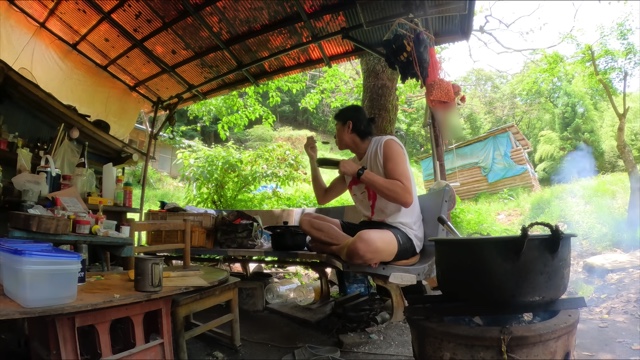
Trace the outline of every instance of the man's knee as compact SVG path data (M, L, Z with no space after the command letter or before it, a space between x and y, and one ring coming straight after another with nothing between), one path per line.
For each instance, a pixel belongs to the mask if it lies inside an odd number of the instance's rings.
M301 229L303 232L309 228L309 224L310 222L313 218L314 213L305 213L303 214L302 214L299 221L299 225Z
M371 263L376 262L377 254L377 249L376 251L377 243L371 237L367 236L363 236L359 232L353 239L348 246L346 253L346 257L345 261L358 264L367 264Z

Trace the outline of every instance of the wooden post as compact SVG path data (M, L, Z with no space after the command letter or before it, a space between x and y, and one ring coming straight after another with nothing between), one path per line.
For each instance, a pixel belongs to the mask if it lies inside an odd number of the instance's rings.
M433 111L429 111L430 117L431 130L432 148L432 158L434 165L434 176L435 181L440 180L446 181L446 170L444 158L444 144L441 133L438 123L439 119L435 115ZM439 174L439 179L435 178L435 174ZM437 169L435 168L436 164L439 165Z
M190 262L191 234L191 220L189 219L184 219L185 226L184 235L184 241L183 264L183 268L185 269L189 269L190 267Z
M157 115L161 100L162 99L158 98L154 107L154 114L151 127L149 130L149 134L148 138L146 155L143 170L141 189L140 206L139 221L142 221L144 212L144 202L146 185L148 174L148 168L150 160L151 153L151 149L152 141L154 141L154 131L156 123Z

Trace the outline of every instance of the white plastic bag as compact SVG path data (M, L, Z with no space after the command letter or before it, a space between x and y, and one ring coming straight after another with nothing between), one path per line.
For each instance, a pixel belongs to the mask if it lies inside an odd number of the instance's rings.
M17 159L17 163L16 174L27 173L31 173L31 163L32 155L29 150L24 148L17 149L18 158Z
M65 139L62 144L58 148L53 156L54 163L57 164L57 168L61 171L61 174L74 174L75 167L81 154L81 149L78 145L71 141Z

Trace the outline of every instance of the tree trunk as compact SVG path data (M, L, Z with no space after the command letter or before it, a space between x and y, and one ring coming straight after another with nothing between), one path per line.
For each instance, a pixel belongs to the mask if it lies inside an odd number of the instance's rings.
M398 100L396 92L399 74L395 70L391 70L387 65L384 59L374 55L367 53L360 57L360 62L362 70L363 86L363 92L362 105L369 117L375 117L376 121L374 130L376 135L394 135L395 126L397 118L398 108Z
M626 117L627 113L626 111L619 115L619 122L616 134L616 147L622 159L624 165L629 177L630 189L630 196L628 205L627 224L627 230L631 239L636 239L640 233L640 174L636 163L633 156L632 150L625 140ZM639 246L636 242L635 247Z

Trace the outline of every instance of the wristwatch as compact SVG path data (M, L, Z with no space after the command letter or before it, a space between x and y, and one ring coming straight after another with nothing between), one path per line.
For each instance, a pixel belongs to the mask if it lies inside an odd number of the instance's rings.
M356 177L359 181L360 179L363 175L365 171L366 170L367 170L366 166L363 166L357 171L356 176Z

